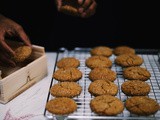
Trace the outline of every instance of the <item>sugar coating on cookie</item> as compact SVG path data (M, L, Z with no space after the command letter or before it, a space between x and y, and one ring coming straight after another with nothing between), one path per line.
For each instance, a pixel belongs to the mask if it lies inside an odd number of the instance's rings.
M134 66L136 67L130 67L126 68L123 70L123 74L124 78L132 80L138 79L139 80L145 81L149 79L151 76L150 72L145 68L138 66Z
M135 54L135 49L132 48L128 46L120 46L116 47L113 51L114 54L116 55L129 54Z
M27 46L21 46L15 49L15 54L13 58L14 61L17 62L22 62L28 58L29 58L32 52L32 51L31 47Z
M95 68L99 68L97 67L104 68L110 68L112 66L112 62L109 58L102 56L92 56L88 58L85 63L86 63L86 66L92 69Z
M127 95L130 96L144 96L149 94L150 90L150 85L148 83L138 80L130 80L132 81L129 80L127 81L125 81L121 86L122 92Z
M89 77L92 81L99 80L99 79L113 81L111 82L115 81L116 77L117 77L116 72L115 72L112 70L108 68L94 68L94 69L90 71L89 76Z
M121 66L124 67L139 66L143 63L143 59L139 56L134 54L124 54L117 56L115 60L115 62L116 64Z
M77 104L76 103L73 99L64 97L59 97L61 98L55 98L47 102L46 106L46 110L53 114L60 115L67 115L74 112L77 108Z
M93 57L94 55L101 56L110 57L112 54L112 49L108 47L104 46L96 46L98 47L94 47L94 48L90 50L90 53Z
M93 82L91 82L91 84L89 86L88 90L91 94L95 96L104 95L110 95L115 96L117 94L118 90L118 86L114 83L110 81L106 80L97 80Z
M105 95L100 95L102 96L98 96L92 99L90 103L91 110L96 113L100 115L103 115L112 116L120 114L122 111L123 113L124 107L123 102L116 97L115 96Z
M125 105L128 111L129 111L134 114L147 116L150 115L155 114L159 109L159 105L154 99L144 96L136 96L132 97L126 100Z
M57 67L59 68L72 67L78 67L80 65L80 61L77 59L73 57L67 57L60 59L57 63Z
M82 77L82 73L79 69L75 68L61 68L57 70L53 73L53 78L54 78L59 81L64 82L68 82L66 81L70 82L74 82L77 81Z
M62 82L55 84L51 87L50 91L51 95L52 95L56 97L73 97L77 96L81 93L82 89L82 88L78 83L74 82Z

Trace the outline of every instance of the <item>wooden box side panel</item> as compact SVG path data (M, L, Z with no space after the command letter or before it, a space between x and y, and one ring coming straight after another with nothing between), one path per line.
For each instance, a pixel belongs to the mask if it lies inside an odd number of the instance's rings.
M33 45L33 52L32 56L34 59L33 61L24 67L17 70L8 76L1 80L0 81L0 103L6 103L17 96L24 91L46 76L48 72L47 69L47 56L46 58L44 47Z
M47 59L46 55L43 55L43 56L33 62L32 63L28 65L28 69L29 73L28 72L29 79L30 81L34 80L35 81L39 80L45 76L46 76L48 72L47 63Z
M1 87L1 94L0 99L6 100L4 99L10 98L10 96L14 95L15 91L16 91L21 88L21 87L27 83L27 78L28 74L27 76L28 72L26 67L22 69L17 71L17 72L14 73L10 75L3 79L3 83L2 80L0 85Z

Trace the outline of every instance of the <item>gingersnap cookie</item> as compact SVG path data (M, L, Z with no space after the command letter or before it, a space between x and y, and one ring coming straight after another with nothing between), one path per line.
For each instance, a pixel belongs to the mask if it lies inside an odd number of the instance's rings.
M92 69L95 68L99 68L97 67L104 68L110 68L112 66L112 62L109 58L102 56L93 56L89 57L86 61L86 66Z
M50 92L52 96L59 97L73 97L77 96L81 93L82 89L80 85L75 82L62 82L55 84L51 87Z
M124 78L132 80L138 79L139 80L144 81L148 80L151 76L150 72L145 68L143 68L139 66L134 66L136 67L130 67L126 68L123 70L123 74Z
M114 54L118 56L118 55L127 54L135 54L135 49L132 48L128 46L119 46L117 47L113 50L113 52Z
M159 110L159 105L154 99L144 96L136 96L132 97L126 100L125 105L128 111L129 111L134 114L141 115L145 115L145 116L149 115L154 114Z
M61 59L57 62L57 66L58 68L71 67L75 67L75 68L79 66L80 65L80 61L77 59L73 57L66 57Z
M150 87L149 84L148 84L145 82L137 80L134 80L130 81L125 81L121 86L122 92L127 95L130 96L143 96L148 95L150 91Z
M61 9L60 7L60 12L62 12L68 15L76 16L80 16L80 12L79 14L78 10L80 6L81 5L79 5L77 0L63 0L62 5Z
M112 81L112 82L115 81L116 77L117 77L115 72L110 69L106 68L95 68L92 70L91 71L89 74L89 77L92 81L99 80L99 79Z
M115 62L116 64L121 66L124 67L139 66L143 63L143 59L139 56L134 54L124 54L117 56L115 60Z
M89 85L89 86L88 90L91 94L95 96L104 95L110 95L115 96L117 94L118 90L118 86L112 82L107 80L97 80L93 82Z
M90 54L93 56L98 55L96 56L101 56L110 57L112 54L112 49L108 47L104 46L96 46L98 47L93 47L95 48L91 49Z
M75 110L76 112L77 106L77 105L75 101L73 99L64 97L59 97L61 98L55 98L47 102L46 107L46 111L47 109L50 113L58 115L66 115L74 112Z
M68 81L69 82L74 82L79 80L82 76L82 72L76 68L62 68L58 69L58 70L54 72L53 77L54 78L59 81L63 82L67 81L66 82Z
M17 47L14 51L15 51L15 55L13 56L13 60L16 62L22 62L28 58L29 58L32 52L32 51L31 47L27 46L21 46Z
M124 107L124 106L122 102L123 101L121 101L117 98L113 96L107 95L100 95L102 96L98 96L92 99L90 103L91 110L96 113L100 115L102 115L113 116L121 113L122 111L123 113Z
M80 16L80 13L79 13L77 8L67 5L65 5L61 7L60 10L62 12L68 15L76 16Z

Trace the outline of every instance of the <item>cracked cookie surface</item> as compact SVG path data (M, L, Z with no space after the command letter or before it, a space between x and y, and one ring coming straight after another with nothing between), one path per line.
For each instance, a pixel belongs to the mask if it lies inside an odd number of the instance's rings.
M46 108L50 113L58 115L66 115L72 113L77 109L77 105L75 101L74 100L70 98L61 97L59 98L55 98L47 102L46 107Z
M96 56L101 56L110 57L112 54L112 49L108 47L104 46L96 46L98 47L93 47L95 48L91 49L90 54L93 56L98 55Z
M56 84L55 84L51 87L50 92L52 96L59 97L73 97L77 96L81 93L82 89L80 85L78 83L74 82L61 82Z
M124 69L123 74L124 78L132 80L136 79L144 81L148 80L151 76L150 72L145 68L144 68L137 66L135 67L129 67Z
M13 58L14 61L17 62L22 62L26 60L28 58L29 58L32 52L32 51L31 47L27 46L21 46L15 49L15 54Z
M77 81L82 77L82 73L79 69L75 68L61 68L57 70L56 70L53 75L53 79L54 78L59 81L66 82L64 81L68 82L66 81L70 82L74 82Z
M117 98L113 96L107 95L100 95L102 96L98 96L92 99L90 103L91 110L96 113L100 115L114 116L115 115L119 114L124 110L124 106L122 102L123 101L121 101Z
M112 62L109 58L102 56L93 56L89 57L86 61L86 66L92 69L94 68L98 68L96 67L101 68L110 68L112 66Z
M125 107L126 105L127 110L134 114L141 115L150 115L156 113L159 109L159 105L154 99L144 96L134 96L136 97L132 97L126 100Z
M77 59L73 57L67 57L60 59L57 63L57 67L60 68L71 67L75 67L76 68L80 65L80 61Z
M90 71L89 76L89 77L92 81L99 80L99 79L113 81L111 82L115 81L116 77L116 72L112 71L111 69L105 68L94 68L94 69Z
M118 86L114 83L110 81L104 80L97 80L93 82L89 85L89 86L88 90L91 94L95 96L104 95L110 95L115 96L117 94L118 90Z
M117 56L115 60L115 62L116 64L121 66L124 67L139 66L143 63L143 59L139 56L134 54L124 54Z
M148 95L150 91L150 87L149 84L148 84L145 82L137 80L130 80L132 81L128 80L130 81L125 81L121 86L122 92L127 95L130 96L143 96Z
M135 49L132 48L128 46L119 46L117 47L113 50L113 52L114 54L118 56L118 55L127 54L135 54Z

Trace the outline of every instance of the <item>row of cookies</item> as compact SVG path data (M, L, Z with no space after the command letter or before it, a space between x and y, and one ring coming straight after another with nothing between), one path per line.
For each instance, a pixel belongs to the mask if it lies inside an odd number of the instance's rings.
M132 79L132 81L127 81L122 84L122 91L127 95L133 96L134 95L139 96L146 95L150 92L150 87L147 83L143 82L150 78L150 74L148 70L139 66L143 63L143 59L139 56L135 54L135 50L132 48L125 46L121 46L114 49L113 52L116 56L115 63L121 66L126 68L123 72L123 74L124 78L128 79ZM110 88L104 84L106 84L106 80L100 80L98 79L103 79L112 80L110 81L114 82L114 79L110 79L111 74L110 72L107 77L107 72L103 73L102 68L104 72L106 69L101 67L108 67L100 64L104 62L99 62L99 66L100 68L96 68L90 72L89 77L93 82L93 80L96 82L91 83L89 87L89 92L93 95L99 96L100 95L104 96L106 94L111 95L115 95L117 90L114 84L114 88L112 82L112 88L110 84ZM127 100L125 104L126 108L132 113L134 113L140 115L148 115L153 114L157 111L159 107L158 103L154 100L150 98L143 96L145 97L132 97ZM96 55L97 58L97 55L104 55L104 52L108 50L109 48L104 46L100 46L95 48L91 50L91 56ZM91 102L91 109L98 114L111 115L105 111L96 111L99 110L101 106L102 107L99 103L95 104L97 108L93 107L92 102L92 101L98 98L96 96ZM118 108L119 112L113 114L113 111L112 114L114 115L120 113L120 109L122 113L122 107ZM88 61L91 59L89 58L90 59L86 61L86 65L92 69L92 68L94 68L89 66ZM97 50L98 48L98 54L92 53L93 51ZM136 108L137 103L138 104L143 107ZM133 102L134 104L130 104L132 100L133 101L135 101L134 100L138 102ZM107 103L106 100L103 101ZM108 56L107 57L111 56L111 54ZM132 67L132 66L136 66L137 67ZM92 89L94 89L94 93L93 91ZM109 92L105 91L110 91L110 94ZM104 107L105 105L103 105L103 109ZM141 110L145 108L145 110ZM153 107L150 109L148 108ZM114 89L114 94L113 92ZM145 103L147 102L148 104ZM104 108L107 109L109 108Z
M159 109L159 104L154 99L147 97L150 91L150 86L144 81L147 81L151 76L150 72L145 68L144 68L140 66L144 63L143 59L134 52L135 53L116 55L119 56L115 59L115 63L120 66L123 67L123 75L124 79L128 79L121 85L121 88L122 92L128 96L130 97L125 101L125 106L127 110L134 114L147 116L150 115L155 114ZM132 50L133 52L133 48L131 48ZM118 47L121 48L123 47Z
M151 76L150 72L145 68L139 66L144 62L143 60L140 56L136 55L136 53L134 49L126 46L121 46L116 48L115 48L114 52L117 56L115 60L115 63L120 66L123 67L123 77L129 81L124 82L121 87L122 91L123 92L127 95L130 96L134 96L148 95L148 94L150 91L150 86L146 83L143 81L147 81ZM124 52L125 50L129 52L128 53ZM117 54L120 53L122 54Z
M95 96L90 102L90 107L92 111L100 115L106 115L111 116L116 115L122 112L124 108L124 106L121 100L116 97L115 97L118 92L118 86L113 82L115 81L117 76L115 71L114 73L114 71L110 69L112 66L112 62L109 58L113 53L111 49L109 47L104 46L100 46L93 48L90 52L91 56L90 57L86 59L86 66L91 69L90 73L89 74L89 78L92 82L90 84L88 88L88 90L91 94L91 95Z
M63 58L58 61L57 64L56 63L58 69L54 72L53 77L56 80L60 82L58 83L53 85L50 89L50 94L55 97L55 98L47 102L46 107L46 108L50 113L58 115L66 115L72 113L77 109L77 105L75 101L71 98L78 96L81 93L82 89L82 87L75 81L77 81L82 78L82 73L78 68L79 64L80 66L80 61L73 57L65 57L67 58Z

